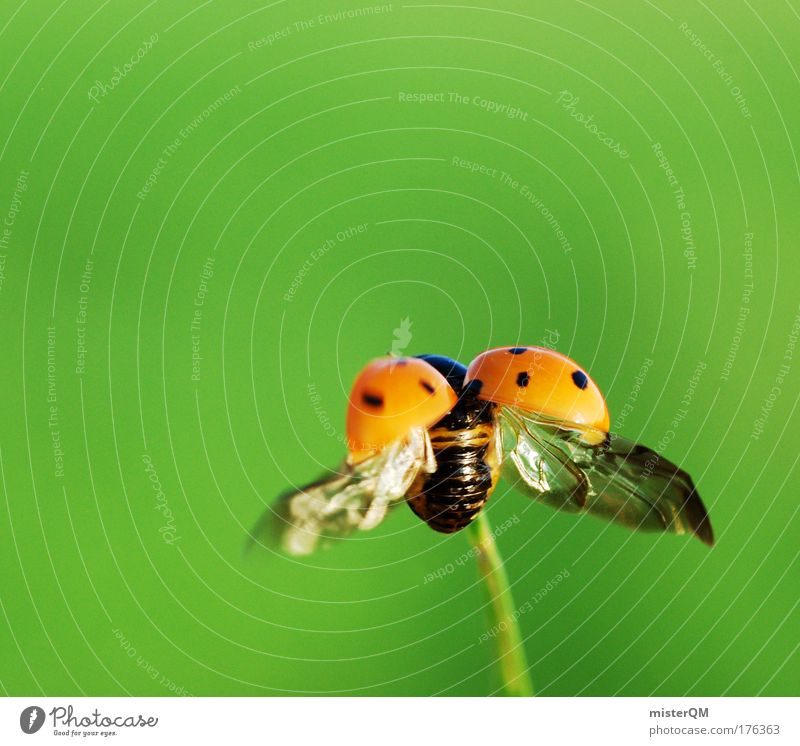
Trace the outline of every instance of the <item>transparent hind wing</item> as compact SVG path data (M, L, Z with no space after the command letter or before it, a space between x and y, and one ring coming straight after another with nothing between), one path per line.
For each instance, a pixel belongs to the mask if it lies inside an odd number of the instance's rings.
M589 491L589 483L585 473L573 463L557 442L552 442L538 434L537 425L529 421L529 415L511 407L501 407L498 417L501 457L501 474L516 489L530 497L555 509L570 512L579 512L584 509Z
M557 509L573 512L586 512L635 530L672 532L677 534L692 533L709 546L714 544L712 528L705 508L689 475L647 447L624 438L509 407L502 407L499 415L504 459L503 474L520 491Z
M435 471L435 461L427 431L417 427L401 440L396 441L377 454L357 464L344 463L338 470L304 487L288 491L279 497L275 505L267 510L251 534L252 541L275 547L295 556L307 555L328 544L334 539L346 537L359 530L369 530L380 524L392 507L404 501L409 488L420 471L431 472Z

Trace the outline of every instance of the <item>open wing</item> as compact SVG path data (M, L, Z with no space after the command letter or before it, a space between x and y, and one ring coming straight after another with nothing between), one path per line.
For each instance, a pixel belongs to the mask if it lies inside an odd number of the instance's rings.
M427 430L415 427L406 437L391 444L379 453L357 464L344 463L338 470L302 488L289 490L278 498L276 504L267 510L251 533L251 540L272 547L278 547L293 555L307 555L334 539L348 536L355 531L372 529L384 519L391 507L403 501L412 482L420 471L435 472L435 461Z
M503 476L522 492L557 509L572 512L586 512L637 530L670 532L678 534L693 533L710 547L714 542L712 528L705 508L688 474L649 448L620 437L505 406L499 409L503 458Z

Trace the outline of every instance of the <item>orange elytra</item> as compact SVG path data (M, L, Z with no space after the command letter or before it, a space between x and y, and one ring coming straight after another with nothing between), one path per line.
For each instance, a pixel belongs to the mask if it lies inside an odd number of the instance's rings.
M399 358L383 357L371 361L358 375L353 385L347 410L346 427L350 463L356 463L379 451L415 427L429 428L450 411L457 401L457 395L442 374L422 359L407 357Z
M606 433L609 429L610 419L605 399L596 384L575 361L564 355L548 348L529 346L494 348L482 353L472 361L468 368L465 380L465 389L469 388L477 398L543 414L570 423L593 427Z

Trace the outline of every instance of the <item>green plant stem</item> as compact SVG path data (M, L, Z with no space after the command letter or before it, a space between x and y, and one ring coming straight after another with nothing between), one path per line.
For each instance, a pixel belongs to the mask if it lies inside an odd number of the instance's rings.
M479 571L487 597L487 615L490 629L496 633L493 638L496 645L496 662L506 696L533 696L534 692L519 628L515 614L516 610L504 566L485 512L481 511L476 518L465 530L476 552Z

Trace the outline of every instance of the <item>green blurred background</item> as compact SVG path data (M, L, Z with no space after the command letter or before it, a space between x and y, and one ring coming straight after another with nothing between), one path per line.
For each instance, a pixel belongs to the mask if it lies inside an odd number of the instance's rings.
M369 358L389 352L446 354L466 361L490 346L547 343L584 364L607 395L615 431L656 448L695 476L719 539L713 550L688 537L636 535L595 520L555 514L500 485L487 510L494 525L518 518L498 539L518 605L536 601L519 619L535 685L544 695L799 695L797 486L798 314L800 19L797 2L496 2L492 8L451 4L321 2L125 2L3 4L0 14L0 215L0 305L3 333L0 685L9 695L252 695L306 693L373 695L485 695L495 691L481 592L464 535L437 536L402 506L380 528L306 560L241 555L247 532L276 494L340 461L346 396L352 379Z

